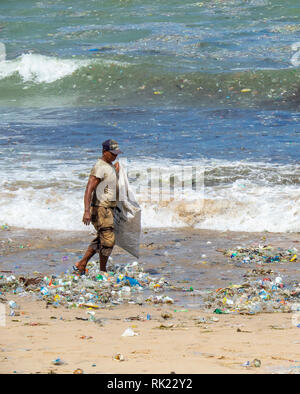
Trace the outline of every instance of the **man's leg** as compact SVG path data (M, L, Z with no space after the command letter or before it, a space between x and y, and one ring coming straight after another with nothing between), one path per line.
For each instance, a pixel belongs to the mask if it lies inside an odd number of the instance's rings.
M88 248L85 253L81 260L76 263L75 262L75 267L79 269L80 271L84 271L88 262L89 261L91 257L93 257L96 252L96 250L89 247Z
M106 267L108 259L113 250L114 242L115 237L114 236L113 228L100 228L97 232L97 236L90 244L82 259L77 263L75 265L80 271L84 271L87 264L91 257L92 257L98 252L99 254L100 270L106 272Z
M107 271L106 267L109 256L104 256L103 254L99 253L100 261L100 271L107 272Z
M114 224L113 209L109 208L103 208L101 207L99 211L99 215L101 219L101 227L99 228L100 244L99 259L100 257L100 270L106 272L106 267L108 259L112 252L115 243Z

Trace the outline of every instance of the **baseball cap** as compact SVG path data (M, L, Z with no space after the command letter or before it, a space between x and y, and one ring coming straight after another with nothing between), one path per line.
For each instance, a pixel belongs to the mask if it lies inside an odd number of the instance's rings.
M119 147L118 143L114 140L112 139L111 139L104 141L102 144L103 150L109 151L116 155L123 153L119 148Z

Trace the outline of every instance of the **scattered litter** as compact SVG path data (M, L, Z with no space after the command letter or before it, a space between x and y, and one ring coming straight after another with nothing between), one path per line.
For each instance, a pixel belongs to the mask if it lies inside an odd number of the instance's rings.
M244 330L243 330L239 328L237 328L237 332L248 333L252 333L252 331Z
M161 315L161 317L165 319L169 319L173 317L173 315L171 313L167 312L162 312Z
M123 332L122 336L125 337L131 337L139 335L133 331L132 328L128 327L130 328L128 328Z
M55 365L61 365L65 364L65 362L59 358L55 358L57 359L52 360L52 364Z
M161 303L165 304L173 304L174 302L175 301L171 298L167 296L154 296L152 295L145 300L145 301L150 303L157 304Z
M94 323L95 319L95 312L91 311L88 311L87 314L89 315L88 319L89 321L93 321Z
M74 370L73 374L83 374L84 373L82 369L78 368L79 369Z
M155 328L162 329L170 329L174 327L174 324L172 323L167 323L169 324L163 323L165 324L159 324L161 325Z
M256 367L256 368L261 367L261 361L258 359L254 359L251 363L250 365Z
M250 362L251 361L248 361L242 364L242 366L247 367L253 367L257 368L261 367L261 361L258 359L254 359L254 360Z
M206 318L202 317L196 317L192 319L195 320L197 324L207 324L208 322L208 320Z
M144 320L141 316L137 315L139 316L132 316L124 319L124 321L131 321L138 320L136 321Z
M123 355L119 353L113 356L113 360L121 361L125 361L125 359Z
M15 301L12 300L8 302L9 307L12 309L18 309L18 306Z

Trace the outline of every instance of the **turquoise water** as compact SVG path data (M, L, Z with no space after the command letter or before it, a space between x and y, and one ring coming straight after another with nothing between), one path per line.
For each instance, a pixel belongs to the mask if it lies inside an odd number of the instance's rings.
M290 60L298 53L291 46L299 41L300 23L300 7L298 1L236 0L194 2L190 1L40 1L5 1L0 3L0 40L6 47L8 64L0 66L1 105L13 104L30 106L127 105L196 105L245 106L249 107L283 105L294 106L300 103L294 97L299 85L300 73Z
M99 155L102 141L111 137L118 140L134 174L129 179L138 190L139 182L146 184L145 170L153 165L167 171L174 166L197 165L205 170L205 196L209 203L200 215L198 206L191 209L188 200L182 213L176 206L160 207L159 203L145 202L145 196L139 196L143 209L144 226L194 226L202 228L240 230L299 231L300 200L299 196L300 170L299 162L300 88L300 5L298 1L248 0L177 1L115 0L105 1L57 0L49 1L15 0L0 2L0 181L1 187L0 222L34 228L80 229L82 198L89 170Z

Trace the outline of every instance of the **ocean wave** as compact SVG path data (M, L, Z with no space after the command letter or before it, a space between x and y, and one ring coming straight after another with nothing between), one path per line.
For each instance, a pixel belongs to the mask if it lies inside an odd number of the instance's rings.
M257 163L235 163L235 167L226 162L216 161L206 163L206 168L210 167L209 172L210 181L206 183L206 177L199 171L194 180L200 183L197 185L187 177L194 176L192 171L183 173L182 168L161 162L159 166L153 169L150 184L146 169L151 161L143 163L135 173L136 177L129 173L131 185L142 208L142 223L145 228L165 227L169 228L185 227L227 231L240 231L299 232L300 198L299 189L299 166L285 165L274 167L273 172L278 174L277 178L270 176L272 165L261 166ZM64 183L64 172L51 172L51 176L40 177L40 171L21 182L22 175L20 170L11 174L10 179L4 177L1 182L0 209L0 223L18 227L65 230L88 230L82 223L83 195L87 178L79 177L73 181L66 178ZM252 177L246 172L240 171L240 177L229 183L227 178L229 169L232 175L241 166L252 170L257 175ZM173 170L173 182L170 189L169 176ZM81 169L77 168L77 173L81 175ZM293 181L297 174L298 183ZM212 174L215 174L215 179L212 183ZM183 180L185 187L182 192ZM222 182L222 175L226 180ZM278 181L282 175L282 182Z
M33 82L38 84L43 83L49 84L73 74L76 70L82 67L87 67L91 62L87 60L60 59L55 57L50 57L37 54L24 54L13 60L8 60L0 62L0 80L8 78L17 75L21 78L24 83L29 82Z
M252 107L274 105L299 107L300 70L296 68L258 70L240 70L228 72L213 73L203 72L186 72L172 71L167 67L141 62L136 63L107 57L108 55L101 54L97 57L64 59L31 53L22 55L15 59L0 62L0 88L2 92L1 105L7 104L7 97L16 104L34 105L40 100L47 106L47 98L55 97L66 105L125 105L182 105L200 106L205 105L248 106Z
M239 231L254 232L258 231L281 232L299 232L300 199L298 190L287 189L283 192L275 192L270 189L265 189L254 193L254 190L244 194L242 201L239 195L232 192L223 193L219 190L218 195L209 197L209 193L205 198L196 198L192 200L166 201L149 202L139 198L142 209L142 224L144 228L175 228L185 227L227 231ZM1 223L26 228L81 231L86 229L81 222L82 216L82 192L77 192L72 194L49 192L42 189L38 192L23 192L17 196L15 192L1 193L0 215Z

